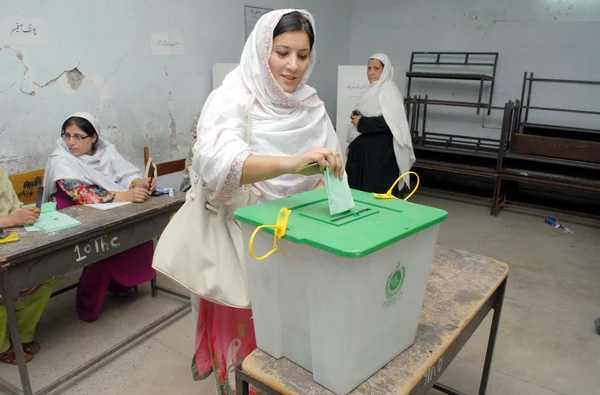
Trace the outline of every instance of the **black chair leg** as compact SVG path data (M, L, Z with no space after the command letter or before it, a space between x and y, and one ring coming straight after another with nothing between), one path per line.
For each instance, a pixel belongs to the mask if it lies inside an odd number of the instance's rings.
M152 297L156 297L157 295L157 290L156 279L152 279L151 281L151 285Z

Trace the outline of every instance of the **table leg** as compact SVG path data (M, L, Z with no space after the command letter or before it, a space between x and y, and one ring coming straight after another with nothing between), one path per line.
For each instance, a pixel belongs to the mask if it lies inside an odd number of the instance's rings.
M249 395L249 383L246 381L244 379L241 375L236 373L236 395Z
M242 368L242 364L238 364L235 370L236 390L236 395L249 395L249 386L251 385L260 391L256 392L265 395L281 395L281 393L277 391L272 389L263 383L258 381L245 373Z
M151 280L151 291L152 297L156 297L158 292L157 291L157 285L156 278L152 279Z
M505 292L507 279L505 279L496 292L496 298L494 307L494 311L488 344L480 387L479 391L479 395L484 395L486 391L487 387L495 343L498 330L501 313Z
M437 383L433 385L433 389L448 395L467 395L463 393L442 384Z
M23 391L24 395L31 395L33 394L24 354L17 321L13 297L14 294L8 276L6 269L0 272L0 285L7 313L8 325L13 347L14 348Z

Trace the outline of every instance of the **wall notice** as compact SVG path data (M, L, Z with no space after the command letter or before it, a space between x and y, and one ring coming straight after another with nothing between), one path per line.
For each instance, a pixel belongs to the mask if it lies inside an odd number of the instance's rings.
M12 16L8 17L0 17L0 45L49 45L47 22L44 18L23 16Z
M150 38L151 54L160 56L181 55L185 54L185 46L182 32L159 32L151 34Z
M264 8L260 7L249 6L245 5L245 39L247 40L248 37L253 30L256 24L261 17L265 14L273 10L273 9Z

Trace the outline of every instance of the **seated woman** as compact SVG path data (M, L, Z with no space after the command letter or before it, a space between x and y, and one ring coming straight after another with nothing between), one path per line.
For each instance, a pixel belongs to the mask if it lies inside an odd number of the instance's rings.
M156 179L149 185L149 179L143 179L140 171L117 152L114 145L100 139L93 115L86 113L75 113L62 124L61 136L57 141L57 147L49 157L46 167L44 182L44 200L55 199L59 210L72 205L117 202L131 202L142 203L149 199L151 192L155 187ZM98 319L107 289L116 294L126 293L134 286L154 279L156 274L152 266L153 242L150 241L131 249L85 267L79 282L76 300L76 307L80 320L92 322Z
M50 297L53 287L61 278L57 278L35 287L23 290L17 296L15 302L16 315L25 358L28 363L40 350L40 345L34 341L35 328ZM39 216L36 208L21 208L21 204L7 175L0 168L0 228L10 228L33 224ZM2 304L0 308L0 362L16 365L16 357L15 352L11 344L7 326L7 316L6 307Z
M375 54L368 60L367 76L370 84L359 100L354 111L351 116L354 127L348 137L347 163L346 168L350 188L377 193L386 193L401 173L409 172L415 160L410 132L405 113L402 95L393 78L393 67L386 54ZM397 190L393 191L397 197L404 184L400 182ZM408 175L404 178L408 182Z

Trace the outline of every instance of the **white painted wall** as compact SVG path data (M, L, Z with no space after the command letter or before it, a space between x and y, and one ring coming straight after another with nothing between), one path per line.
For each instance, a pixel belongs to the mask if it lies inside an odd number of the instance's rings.
M191 142L189 131L193 117L212 89L212 64L219 62L238 62L245 39L244 4L275 8L301 7L310 10L316 17L318 63L310 83L317 89L333 120L336 109L337 65L349 62L349 31L350 9L345 0L262 0L255 2L240 0L215 1L209 0L178 0L170 2L158 0L83 0L77 1L55 0L2 0L0 7L0 22L7 17L29 17L44 18L47 29L47 45L7 45L7 32L0 32L0 83L0 166L9 173L20 172L43 167L60 133L60 126L69 114L78 111L89 111L99 116L102 136L115 143L122 154L141 168L143 160L143 146L148 145L156 162L185 157ZM150 35L155 32L182 32L185 54L169 56L153 56L150 52ZM37 33L43 34L41 26Z
M502 107L506 100L520 98L523 72L532 71L539 77L590 80L600 80L600 46L597 41L600 36L600 1L590 0L379 0L370 1L352 0L350 62L355 65L365 64L371 53L384 52L389 56L394 66L408 70L412 51L496 51L500 53L493 104ZM498 138L501 111L493 112L491 117L476 115L473 109L429 107L428 131ZM592 88L536 85L533 100L536 105L599 110L600 87ZM413 79L412 94L427 93L434 97L476 101L476 84ZM570 116L538 112L530 114L536 121L559 122L597 128L600 117ZM401 90L405 91L405 85L400 85Z

